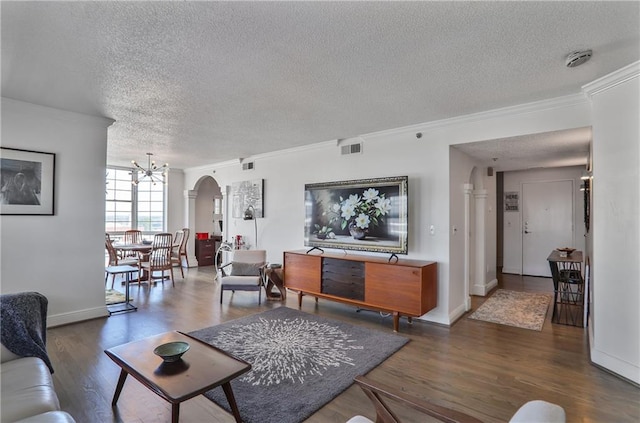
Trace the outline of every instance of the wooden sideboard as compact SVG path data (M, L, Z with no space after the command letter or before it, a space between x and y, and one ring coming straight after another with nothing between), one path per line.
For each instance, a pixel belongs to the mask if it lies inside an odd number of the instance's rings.
M308 253L304 250L299 251L288 251L284 253L284 283L286 288L298 292L298 307L302 307L302 296L306 294L321 298L345 303L368 309L392 313L394 331L398 330L400 316L419 317L437 306L437 262L403 259L389 262L387 258L325 253L320 254Z

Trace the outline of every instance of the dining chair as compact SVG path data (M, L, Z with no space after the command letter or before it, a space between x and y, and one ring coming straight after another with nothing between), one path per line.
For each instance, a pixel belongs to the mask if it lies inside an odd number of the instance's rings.
M127 230L124 232L123 241L124 244L141 244L143 240L142 231L138 230L132 230ZM122 257L132 257L141 258L140 253L135 251L128 251L122 253Z
M178 244L177 250L173 249L172 252L172 262L174 266L179 266L181 271L182 278L184 278L183 264L187 263L186 264L187 269L189 266L187 254L187 243L189 236L189 228L184 228L181 230L176 231L174 239L174 246ZM182 261L184 256L184 262Z
M138 271L138 267L139 259L134 257L124 258L119 257L117 253L109 234L105 232L105 246L109 256L108 264L105 268L105 287L110 274L112 277L111 289L113 289L116 275L119 274L127 274L128 278L132 272Z
M144 269L147 273L149 282L155 279L154 276L154 272L161 272L161 279L164 284L165 271L169 271L169 276L174 287L175 283L173 273L173 265L171 256L173 240L173 235L170 233L160 233L154 235L150 251L148 257L148 261L140 261L139 264L140 275ZM140 283L140 276L138 280Z
M222 302L224 290L231 290L234 292L237 290L254 291L258 291L258 305L261 301L261 288L265 286L264 277L264 270L266 266L266 250L234 250L232 261L224 265L219 268L222 272L220 291L220 304ZM232 266L229 273L226 266Z

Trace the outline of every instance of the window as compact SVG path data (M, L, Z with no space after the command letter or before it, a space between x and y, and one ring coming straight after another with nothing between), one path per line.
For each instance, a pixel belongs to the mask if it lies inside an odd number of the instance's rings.
M132 184L133 178L137 176L128 169L108 167L106 175L106 199L105 222L105 231L117 234L133 228L141 230L145 233L153 233L164 232L164 215L165 185L160 183L154 184L146 178L140 181L137 186Z
M164 232L164 184L158 183L154 183L147 178L137 184L137 228L145 232Z

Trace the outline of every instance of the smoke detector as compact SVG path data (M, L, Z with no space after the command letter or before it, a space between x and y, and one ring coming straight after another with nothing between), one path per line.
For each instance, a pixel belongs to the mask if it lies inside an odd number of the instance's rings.
M584 50L582 51L576 51L569 54L566 58L566 66L570 68L576 67L586 62L591 58L592 54L592 50Z

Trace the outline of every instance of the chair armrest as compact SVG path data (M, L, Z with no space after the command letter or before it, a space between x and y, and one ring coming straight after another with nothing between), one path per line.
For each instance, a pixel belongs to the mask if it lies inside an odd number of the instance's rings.
M401 391L380 383L371 381L363 376L356 376L355 381L364 391L367 396L373 403L376 410L377 419L376 423L398 423L399 421L397 417L384 401L383 397L412 408L443 422L450 423L482 423L480 420L472 416L413 397Z
M229 262L221 266L218 266L217 269L218 270L222 272L222 276L228 276L228 272L226 271L229 270L224 268L226 268L231 265L232 265L232 262Z

